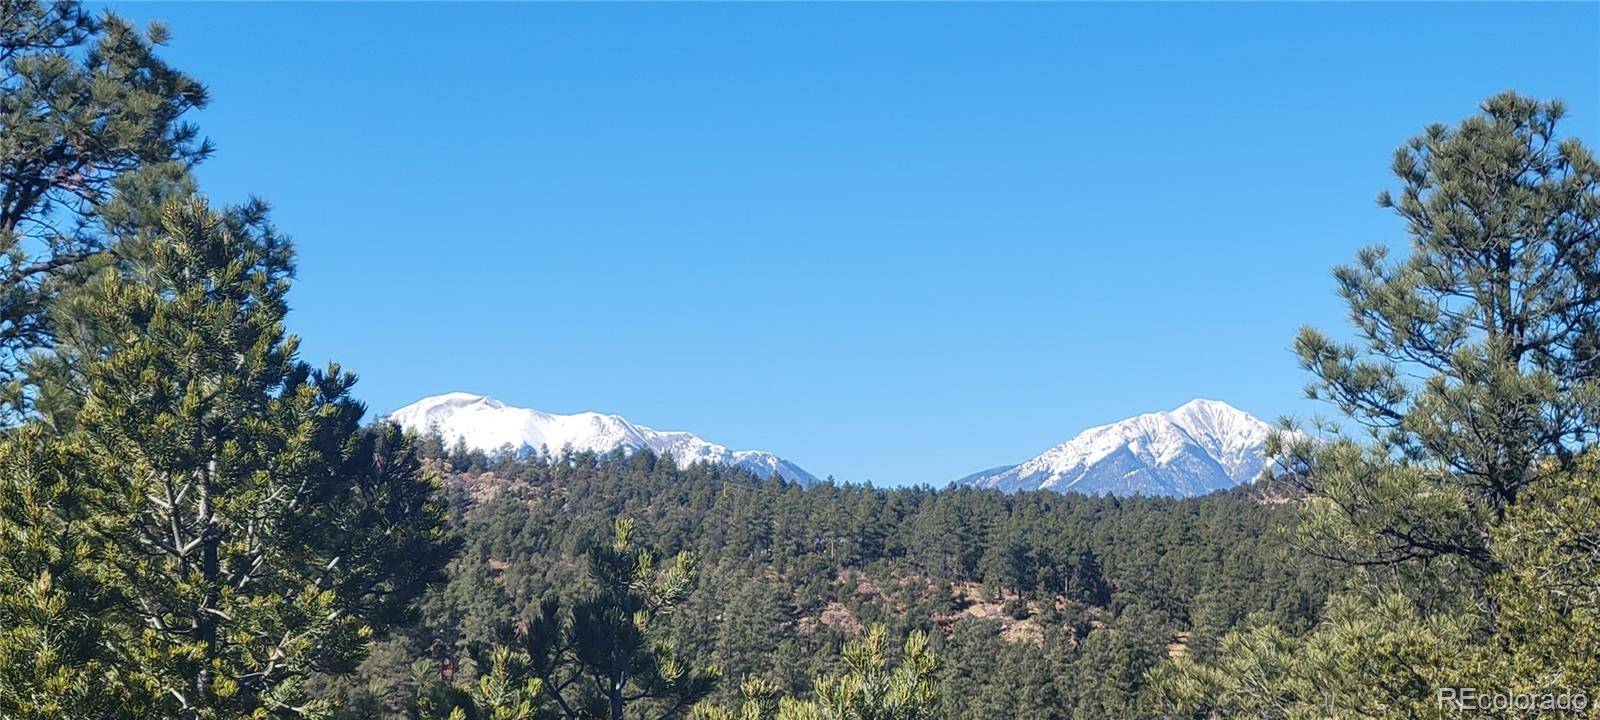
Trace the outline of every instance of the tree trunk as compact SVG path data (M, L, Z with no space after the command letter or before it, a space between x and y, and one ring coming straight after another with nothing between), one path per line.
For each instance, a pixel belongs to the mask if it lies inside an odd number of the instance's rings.
M220 575L218 546L222 536L216 525L210 502L211 489L210 483L214 460L199 484L198 512L202 536L200 547L202 553L201 568L205 592L195 616L196 639L204 645L205 649L201 666L195 676L195 710L209 707L212 684L212 659L218 655L216 617L211 611L220 601L219 579Z

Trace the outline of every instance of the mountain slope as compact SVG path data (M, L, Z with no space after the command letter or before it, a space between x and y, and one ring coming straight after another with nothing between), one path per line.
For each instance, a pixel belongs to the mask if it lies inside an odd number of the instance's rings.
M1189 497L1232 487L1253 480L1265 464L1264 447L1272 426L1221 401L1197 399L1171 411L1144 414L1115 423L1094 427L1018 465L980 472L957 481L958 485L999 489L1008 492L1039 489L1128 496L1133 494Z
M671 454L681 466L701 461L737 467L765 478L774 474L806 485L818 479L792 462L763 451L738 451L707 441L691 433L659 431L629 421L619 416L588 412L565 415L509 406L490 397L460 392L422 398L386 416L408 429L419 432L438 431L449 444L461 438L471 448L492 452L509 446L512 450L583 451L607 452L619 447L631 450L646 448L660 455Z

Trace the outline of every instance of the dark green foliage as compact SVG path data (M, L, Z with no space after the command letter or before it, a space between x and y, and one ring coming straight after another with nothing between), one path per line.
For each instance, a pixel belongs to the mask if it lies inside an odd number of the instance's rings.
M49 344L48 302L58 290L58 279L107 246L118 222L101 212L126 190L157 194L188 166L206 157L211 149L182 117L207 102L205 88L153 54L167 34L160 25L143 32L110 13L97 17L74 2L49 3L32 0L7 0L0 7L0 147L0 380L12 382L27 351ZM12 387L8 403L21 402L20 389Z
M477 682L458 682L453 688L436 683L420 683L416 712L421 717L444 717L443 709L464 720L481 717L530 718L535 716L573 720L633 718L663 720L683 717L710 692L719 675L714 668L699 668L677 651L667 623L686 597L693 582L693 560L681 552L666 568L656 568L655 553L634 543L632 522L619 520L611 541L594 543L585 553L585 590L580 600L566 604L554 596L546 599L525 619L498 627L491 642L468 642L465 654L477 669ZM428 675L431 664L420 660L412 674ZM367 698L354 694L357 704L372 705ZM446 658L446 667L454 666L460 656Z
M1379 199L1405 219L1411 242L1406 259L1391 263L1382 248L1363 251L1356 265L1335 271L1362 344L1341 345L1308 328L1295 343L1303 365L1317 376L1310 395L1329 400L1368 434L1365 444L1337 435L1322 445L1303 439L1282 443L1287 479L1307 492L1301 546L1306 552L1360 568L1310 632L1295 634L1264 620L1227 637L1209 662L1183 658L1161 672L1158 684L1165 708L1185 716L1214 718L1389 717L1458 717L1469 712L1438 701L1448 687L1538 694L1593 693L1599 685L1596 610L1595 438L1600 425L1600 165L1578 140L1555 138L1563 107L1507 93L1485 100L1480 113L1452 128L1432 126L1397 151L1393 169L1403 188ZM1493 716L1528 716L1529 709L1515 707Z
M1369 431L1369 446L1350 440L1326 448L1292 447L1291 477L1322 500L1309 549L1354 563L1396 565L1437 558L1463 563L1480 576L1494 568L1485 532L1535 479L1547 461L1567 470L1600 431L1600 166L1582 142L1555 133L1564 108L1508 93L1485 100L1481 113L1451 127L1432 125L1397 151L1392 169L1402 188L1378 199L1404 219L1411 243L1403 260L1391 261L1384 246L1369 248L1335 274L1360 340L1355 344L1336 343L1315 330L1304 329L1294 344L1303 366L1317 377L1308 394L1330 401L1356 425Z
M705 464L682 469L644 453L495 459L477 454L451 455L443 443L423 438L418 445L435 449L435 461L462 469L453 478L465 546L447 585L425 602L424 623L405 640L410 651L470 672L468 646L500 641L504 628L539 621L548 598L570 608L590 597L589 538L606 536L615 517L636 518L636 540L669 554L687 551L696 557L697 582L668 624L684 657L721 667L728 677L754 676L776 684L783 695L808 698L816 678L842 672L841 646L866 627L880 623L892 639L924 631L941 662L936 674L943 688L939 718L1031 716L1019 697L1046 705L1040 717L1101 717L1100 712L1127 712L1144 688L1144 672L1162 659L1179 633L1194 632L1189 646L1198 652L1254 612L1296 627L1307 626L1337 577L1309 571L1284 556L1274 528L1294 516L1294 506L1266 503L1244 491L1185 501L911 488L890 491L827 484L806 488ZM358 705L365 686L381 687L404 668L369 666L344 691ZM976 619L974 603L1009 597L1025 621ZM999 547L1031 561L1022 574L982 559L1000 557ZM719 682L710 698L726 706L739 704L739 682ZM1002 615L998 599L985 612Z
M348 612L367 623L379 637L418 618L416 600L425 589L446 579L444 568L460 547L459 539L449 535L442 521L445 506L436 475L425 469L412 443L395 424L383 423L360 431L344 467L337 469L338 483L328 483L297 521L306 537L330 538L323 553L336 553L342 566L328 581L348 604Z
M717 672L693 667L676 650L664 624L686 597L693 581L693 559L681 552L667 567L657 570L654 552L635 545L632 521L619 520L612 541L597 543L585 554L592 593L565 610L554 600L544 601L521 641L531 658L532 671L565 718L572 720L583 718L645 718L660 720L681 717L710 692Z
M312 673L348 671L364 655L368 641L408 618L411 604L428 583L437 580L454 547L443 534L444 508L436 479L425 473L407 441L394 428L360 429L363 407L348 395L355 378L334 367L317 372L295 359L296 340L282 331L289 268L287 248L271 233L211 211L200 201L171 201L144 257L124 268L109 265L59 304L64 334L44 388L61 398L78 398L77 405L49 404L40 421L62 432L76 468L98 492L78 513L113 527L103 532L101 554L82 561L123 596L101 616L126 631L116 648L117 661L160 705L160 715L187 718L315 714L320 707L303 686Z

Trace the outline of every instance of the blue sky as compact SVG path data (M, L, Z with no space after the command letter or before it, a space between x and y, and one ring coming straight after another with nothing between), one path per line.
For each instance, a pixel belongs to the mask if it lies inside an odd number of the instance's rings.
M124 4L118 10L135 20L166 19L175 36L166 56L210 85L214 105L195 117L220 150L199 172L208 194L222 202L257 194L274 203L277 223L297 239L301 262L291 322L310 361L337 360L363 377L358 392L378 414L429 394L463 389L550 411L601 410L741 448L769 449L839 480L939 484L982 468L1022 460L1089 426L1207 396L1267 417L1313 412L1288 345L1298 325L1344 326L1328 270L1366 244L1404 241L1397 221L1374 205L1394 147L1429 122L1461 119L1484 97L1508 88L1569 101L1568 132L1600 145L1600 4L892 5Z

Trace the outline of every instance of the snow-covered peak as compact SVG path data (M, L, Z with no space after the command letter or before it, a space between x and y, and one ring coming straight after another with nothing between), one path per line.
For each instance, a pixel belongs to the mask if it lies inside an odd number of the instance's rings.
M1198 427L1219 428L1232 428L1264 426L1265 423L1246 412L1221 401L1201 398L1196 398L1164 414L1168 415L1181 422L1192 423Z
M470 447L490 452L506 449L556 452L581 451L607 452L620 447L629 450L648 449L660 455L670 454L681 466L702 461L739 467L764 477L775 473L793 482L812 483L817 478L793 463L763 451L734 451L686 432L664 432L631 422L619 416L592 412L557 414L511 406L487 396L463 392L453 392L424 398L391 413L387 418L417 432L438 431L448 443L462 440Z
M1175 422L1189 432L1228 473L1237 483L1253 481L1264 465L1263 449L1272 429L1271 425L1224 402L1197 398L1169 412Z
M479 405L492 409L497 409L505 407L503 403L490 397L471 393L457 391L435 396L426 397L402 409L403 411L442 414L447 414L463 408L475 405Z
M1093 427L1021 464L961 479L960 484L1008 490L1043 489L1068 490L1095 494L1192 496L1252 481L1264 465L1263 449L1271 428L1268 424L1219 400L1196 399L1170 411L1141 414L1115 423Z

